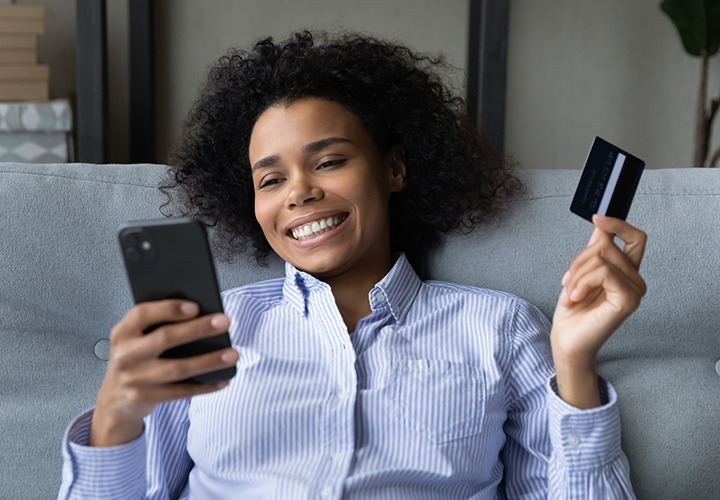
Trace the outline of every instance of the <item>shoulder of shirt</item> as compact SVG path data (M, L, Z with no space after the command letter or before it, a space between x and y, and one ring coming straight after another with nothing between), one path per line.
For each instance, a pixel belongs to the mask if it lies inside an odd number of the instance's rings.
M453 295L483 298L487 298L497 301L506 301L511 305L517 303L524 304L528 304L527 301L511 293L485 288L468 285L432 280L423 281L423 285L431 295Z
M433 280L422 281L422 287L425 291L425 299L429 301L436 300L446 301L449 299L455 299L471 303L475 301L485 302L487 305L523 314L531 313L537 308L527 300L512 293L474 286Z
M510 321L511 329L518 325L537 324L550 325L549 321L542 311L525 299L511 293L473 286L431 280L423 282L421 290L425 289L424 298L425 306L434 302L455 303L460 303L476 312L485 308L491 308L497 312L503 311L507 314L506 319Z
M268 280L251 283L226 290L221 293L223 301L230 302L234 302L238 301L245 302L253 302L262 307L270 308L283 301L283 292L284 278L276 278Z

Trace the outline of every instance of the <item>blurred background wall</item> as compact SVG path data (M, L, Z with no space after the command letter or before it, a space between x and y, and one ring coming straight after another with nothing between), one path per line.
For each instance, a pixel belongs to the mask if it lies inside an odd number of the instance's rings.
M581 168L592 138L598 134L646 160L649 168L686 167L692 164L695 107L700 74L700 61L685 54L673 25L659 9L659 0L510 0L505 150L526 168ZM422 52L443 56L457 68L447 79L460 92L464 92L467 51L469 0L208 0L155 0L156 162L163 162L209 65L230 46L246 46L267 34L281 40L300 28L353 29L402 42ZM128 162L127 73L128 56L127 0L107 0L110 110L109 162ZM73 96L75 87L75 0L20 0L16 3L38 3L46 5L46 32L39 40L39 59L51 65L51 97ZM710 95L720 95L720 57L710 61ZM720 130L713 132L713 150L720 146Z

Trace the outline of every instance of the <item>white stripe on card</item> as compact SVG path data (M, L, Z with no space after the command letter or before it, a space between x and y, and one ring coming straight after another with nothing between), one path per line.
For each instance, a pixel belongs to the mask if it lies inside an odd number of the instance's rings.
M624 164L626 157L623 153L619 153L615 161L613 168L598 209L597 213L601 215L606 215L607 209L614 193L615 188Z

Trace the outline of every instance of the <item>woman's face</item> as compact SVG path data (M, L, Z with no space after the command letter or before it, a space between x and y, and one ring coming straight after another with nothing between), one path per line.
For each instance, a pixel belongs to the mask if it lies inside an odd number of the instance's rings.
M394 160L390 153L383 155L377 148L357 117L340 104L320 98L302 98L287 106L279 105L271 107L261 114L254 126L250 140L249 155L255 192L255 215L270 245L278 255L297 268L322 279L337 276L348 271L371 270L388 266L390 261L390 233L388 207L390 193L402 190L404 166Z

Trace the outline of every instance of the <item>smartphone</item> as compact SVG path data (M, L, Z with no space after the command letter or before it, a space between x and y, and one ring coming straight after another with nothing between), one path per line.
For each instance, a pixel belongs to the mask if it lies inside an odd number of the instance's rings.
M214 263L208 243L206 227L193 218L167 218L163 219L129 222L118 228L119 241L130 286L135 303L168 299L181 299L198 303L201 315L223 312ZM160 356L166 358L183 358L202 354L231 346L229 334L225 332L212 337L205 338L167 350ZM190 378L184 382L206 384L231 379L237 371L234 366ZM161 325L153 325L144 333L148 333Z

